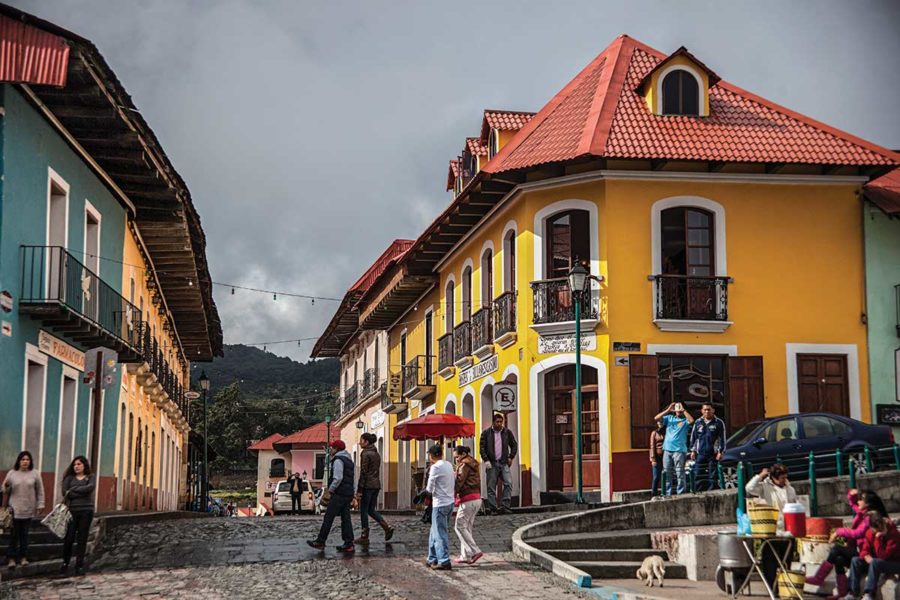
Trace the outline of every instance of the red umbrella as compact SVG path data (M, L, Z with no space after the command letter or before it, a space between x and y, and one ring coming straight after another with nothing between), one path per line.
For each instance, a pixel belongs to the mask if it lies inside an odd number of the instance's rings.
M393 431L393 440L423 440L430 439L435 440L445 438L470 437L475 436L475 421L452 414L429 414L397 425Z

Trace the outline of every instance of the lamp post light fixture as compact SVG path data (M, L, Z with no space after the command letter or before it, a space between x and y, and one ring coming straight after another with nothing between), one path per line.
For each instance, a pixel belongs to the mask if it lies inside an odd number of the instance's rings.
M331 440L330 439L330 430L331 416L327 415L324 420L326 425L326 441L325 454L326 458L325 463L325 480L323 484L323 488L326 489L330 483L331 468L330 449Z
M577 261L567 275L569 287L574 305L575 319L575 382L576 391L575 406L575 416L576 458L575 462L576 492L576 503L584 504L583 491L583 479L582 466L583 450L582 427L582 388L581 365L581 304L590 289L590 280L599 278L591 276L589 271Z
M203 369L199 378L199 383L202 391L204 411L204 440L203 463L202 496L202 509L205 513L208 509L209 495L208 453L208 407L207 396L210 385L209 379Z

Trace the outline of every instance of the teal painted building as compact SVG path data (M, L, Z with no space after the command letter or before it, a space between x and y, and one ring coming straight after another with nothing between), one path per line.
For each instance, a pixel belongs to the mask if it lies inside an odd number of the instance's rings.
M84 383L83 353L105 337L89 330L91 320L100 324L93 329L108 327L108 317L122 306L112 306L121 286L122 258L127 206L110 192L98 175L28 97L22 87L0 83L0 161L0 289L13 298L11 310L2 313L4 331L0 341L0 469L10 469L20 449L29 449L41 471L49 499L59 476L76 454L99 457L95 468L106 485L113 474L116 433L116 408L120 386L110 384L103 393L97 448L92 450L92 398L90 386Z
M888 406L900 413L900 358L898 354L900 350L900 172L895 170L865 186L864 223L866 267L868 342L871 394L873 405L873 415L878 416L878 406ZM895 435L900 436L900 426L895 426Z

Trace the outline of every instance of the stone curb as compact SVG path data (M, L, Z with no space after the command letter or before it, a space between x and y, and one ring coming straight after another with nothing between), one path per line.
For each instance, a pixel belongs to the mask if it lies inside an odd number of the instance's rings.
M539 566L548 571L573 583L580 588L592 588L592 578L589 574L526 543L523 538L523 533L536 526L567 518L565 515L524 526L514 532L512 538L512 552L517 557Z

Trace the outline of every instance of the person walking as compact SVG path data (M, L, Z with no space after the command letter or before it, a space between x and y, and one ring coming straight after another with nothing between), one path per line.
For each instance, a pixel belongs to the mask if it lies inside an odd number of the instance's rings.
M487 486L486 513L491 514L507 514L511 513L512 484L510 467L517 453L518 447L514 434L504 424L505 418L503 414L498 413L493 415L492 426L484 430L480 436L479 447L480 456L487 469ZM498 508L496 491L498 479L502 480L502 505Z
M450 570L449 522L454 507L455 477L453 469L449 462L443 459L443 447L439 444L435 444L428 449L428 457L431 464L426 490L432 497L432 521L430 530L427 563L429 567L435 570Z
M88 459L83 456L77 456L72 462L65 472L62 483L63 500L67 505L72 516L65 535L63 551L63 564L61 568L61 574L65 575L68 570L73 548L77 542L76 551L75 574L80 576L84 574L84 561L89 532L94 514L96 481L92 473Z
M484 556L473 538L473 526L477 513L481 510L482 502L480 491L479 463L471 455L471 449L467 446L460 445L455 447L456 470L455 487L457 511L455 530L460 542L460 557L454 561L458 564L473 564Z
M40 474L33 470L34 462L31 453L26 450L19 453L12 470L7 473L2 484L2 488L7 498L6 502L13 514L13 521L7 555L9 569L16 569L16 563L23 567L29 564L27 558L29 537L31 522L44 508L44 490Z
M711 403L704 403L701 408L701 417L694 422L690 437L691 460L694 461L693 470L696 491L705 491L718 489L718 462L721 458L726 448L726 437L725 424L720 418L715 416L715 409Z
M302 507L302 501L303 482L299 474L295 472L290 475L287 480L289 484L289 488L292 504L291 514L293 515L300 514Z
M665 431L663 443L663 468L666 474L667 482L663 495L670 496L674 493L681 494L685 492L685 461L688 448L687 440L689 431L694 419L680 402L673 402L664 410L654 417L654 421L662 421Z
M386 542L392 539L394 530L377 510L377 502L381 487L380 473L381 469L381 458L376 446L378 437L374 434L368 432L362 434L360 441L362 451L360 457L360 471L356 496L359 506L362 531L360 537L354 541L359 544L368 545L370 532L368 519L371 516L383 530Z
M806 583L818 587L823 586L826 578L833 568L835 570L836 590L830 600L836 600L846 595L849 590L849 583L846 571L849 567L852 559L858 555L866 533L869 528L869 512L875 512L884 517L888 516L887 510L878 494L870 490L859 490L854 488L848 491L847 499L853 513L854 517L850 527L843 527L833 530L829 539L831 546L827 560L821 564L814 575L806 578ZM834 542L838 537L843 538L844 543L840 544Z
M352 458L346 450L346 444L340 440L336 440L330 443L332 479L328 488L322 496L321 503L326 505L325 515L318 536L313 540L307 540L307 545L320 550L325 548L325 543L333 525L334 519L339 515L341 519L341 532L343 544L335 548L340 552L348 554L355 552L354 538L351 515L351 505L354 495L354 488L355 466Z
M849 593L845 595L843 600L854 600L859 595L862 584L862 579L865 578L865 584L863 600L874 600L881 576L900 575L900 534L892 520L873 511L869 513L869 528L866 533L858 556L852 559L850 568Z
M660 496L660 487L662 471L663 449L663 443L665 434L665 430L661 420L656 420L656 428L650 433L649 448L649 458L652 472L651 493L651 498L656 498Z

